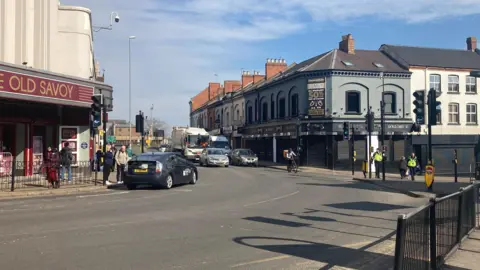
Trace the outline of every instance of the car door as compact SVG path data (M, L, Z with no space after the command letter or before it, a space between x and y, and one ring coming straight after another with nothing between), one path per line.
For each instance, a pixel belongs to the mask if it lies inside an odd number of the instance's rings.
M170 170L173 174L175 180L175 184L183 183L183 176L181 166L179 163L178 157L175 155L171 155L168 159L168 165L170 169Z
M180 157L177 157L180 170L181 170L182 178L182 183L190 183L192 171L192 166L190 162L184 158L179 156Z
M237 162L237 156L238 150L233 150L230 155L231 161L232 164L236 164Z
M207 164L206 159L207 161L207 149L204 149L201 154L200 158L202 163L205 164Z

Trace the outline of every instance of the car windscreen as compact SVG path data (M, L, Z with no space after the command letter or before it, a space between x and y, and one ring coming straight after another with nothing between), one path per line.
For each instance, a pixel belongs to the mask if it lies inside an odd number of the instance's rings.
M230 149L230 146L228 142L226 141L212 141L210 145L210 147L217 148Z
M209 155L223 155L225 154L224 151L217 149L209 149L208 152Z
M248 156L254 155L253 151L252 151L248 149L242 149L238 151L239 153L239 155L243 155Z
M209 136L201 135L188 135L186 139L188 144L187 146L190 148L203 147L205 147L208 142Z

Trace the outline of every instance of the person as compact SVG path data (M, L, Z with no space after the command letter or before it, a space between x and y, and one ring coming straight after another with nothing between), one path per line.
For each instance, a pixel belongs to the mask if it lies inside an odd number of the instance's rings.
M98 149L96 153L96 166L95 170L98 172L100 172L100 169L102 165L102 158L103 154L101 149Z
M286 156L287 161L288 159L287 171L289 171L290 173L293 163L293 161L296 156L296 155L292 148L290 148L287 153Z
M418 158L414 155L416 154L412 152L410 157L409 157L407 161L407 165L409 170L409 174L411 175L411 180L414 181L415 179L416 170L418 162L417 159Z
M118 185L123 183L123 178L125 167L128 161L128 155L126 152L126 148L123 144L120 150L116 152L115 156L115 160L117 167L117 176L116 176Z
M377 151L373 154L373 158L375 167L375 174L376 178L380 178L380 172L381 164L383 160L383 152L382 154L379 148L377 148Z
M399 164L399 168L401 179L407 178L406 177L406 172L408 168L407 166L407 162L405 157L403 155L400 159Z
M111 167L113 166L114 162L114 156L111 148L109 148L103 156L103 184L106 185L110 185L109 176L111 172Z
M71 148L69 146L69 142L66 142L60 153L60 166L61 164L60 173L60 180L63 181L64 179L65 170L67 170L68 176L68 182L72 182L72 174L71 165L73 161L73 156Z
M52 166L52 159L53 155L52 148L50 147L48 147L45 159L45 170L47 178L48 179L50 171L50 169Z

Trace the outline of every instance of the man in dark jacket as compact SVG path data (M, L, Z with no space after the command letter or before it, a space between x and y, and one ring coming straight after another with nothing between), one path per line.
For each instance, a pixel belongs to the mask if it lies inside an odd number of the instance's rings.
M108 149L104 156L103 169L103 184L106 185L110 185L110 183L108 179L111 172L111 167L113 166L114 162L114 156L112 152L112 148Z
M62 181L64 180L65 170L67 170L68 174L68 182L72 182L72 174L71 167L73 160L73 155L68 142L66 142L63 148L60 153L60 166L61 164L60 173L60 180Z

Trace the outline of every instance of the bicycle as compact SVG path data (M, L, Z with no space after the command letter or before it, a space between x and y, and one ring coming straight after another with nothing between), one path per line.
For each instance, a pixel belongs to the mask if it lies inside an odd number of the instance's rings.
M298 166L296 162L295 158L293 158L291 159L292 163L290 166L290 163L287 167L287 171L290 173L292 170L293 168L294 173L297 173L298 171Z

